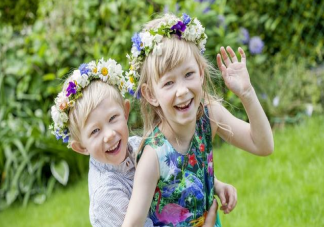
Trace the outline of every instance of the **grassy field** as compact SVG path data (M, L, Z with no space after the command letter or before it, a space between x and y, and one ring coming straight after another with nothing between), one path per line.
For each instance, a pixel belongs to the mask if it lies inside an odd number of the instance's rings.
M319 227L324 226L324 152L324 135L323 131L324 117L317 117L308 120L298 125L275 131L275 152L270 157L257 157L227 145L215 150L215 165L216 173L219 179L232 184L238 189L238 205L231 214L225 215L221 214L222 223L224 227L271 227L275 226L286 227L300 227L304 226ZM87 188L87 180L85 179L67 188L56 191L46 203L40 206L30 203L26 208L22 208L17 205L0 213L0 226L31 227L40 226L44 227L77 226L89 226L88 209L89 202Z

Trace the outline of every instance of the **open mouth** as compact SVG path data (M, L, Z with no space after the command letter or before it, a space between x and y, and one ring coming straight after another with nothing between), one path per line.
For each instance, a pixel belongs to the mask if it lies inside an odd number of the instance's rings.
M105 152L105 153L110 154L114 154L118 152L120 147L121 141L120 139L118 142L119 143L117 143L106 151Z
M193 98L188 101L182 104L176 105L174 106L177 110L182 111L186 111L191 106L193 99Z

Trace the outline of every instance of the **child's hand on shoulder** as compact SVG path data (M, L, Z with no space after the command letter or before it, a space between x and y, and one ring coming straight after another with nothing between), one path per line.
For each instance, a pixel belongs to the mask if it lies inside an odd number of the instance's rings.
M220 210L223 210L224 214L228 214L229 213L235 208L237 201L237 192L235 187L229 184L227 184L215 179L215 185L214 183L215 191L221 202L221 206Z
M223 47L220 48L220 54L217 54L217 64L221 72L226 85L230 90L240 98L245 96L252 90L252 86L250 80L249 74L246 65L246 57L244 51L240 46L238 49L241 57L241 61L238 60L236 55L232 48L228 46L226 49Z

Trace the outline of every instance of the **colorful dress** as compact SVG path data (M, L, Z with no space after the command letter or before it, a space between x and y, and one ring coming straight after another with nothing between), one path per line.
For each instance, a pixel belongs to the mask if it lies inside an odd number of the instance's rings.
M155 149L159 162L160 176L150 208L149 215L155 226L203 226L205 218L214 198L214 180L213 161L212 138L211 126L208 117L208 110L205 106L205 113L196 123L195 133L190 144L187 154L181 154L176 151L157 126L152 133L145 141L145 145L148 145ZM215 227L221 227L218 215ZM140 158L142 151L137 158Z

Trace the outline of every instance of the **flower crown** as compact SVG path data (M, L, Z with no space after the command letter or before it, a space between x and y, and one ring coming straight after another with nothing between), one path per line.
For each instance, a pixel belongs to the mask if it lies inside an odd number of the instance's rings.
M109 84L117 87L123 97L127 90L129 86L129 82L128 77L123 75L123 71L121 65L116 62L115 60L109 59L106 62L103 58L97 62L92 61L87 64L81 64L78 70L74 70L71 76L67 82L68 86L66 89L59 93L55 100L55 104L51 108L51 115L53 120L53 124L50 127L52 134L54 134L58 140L62 139L64 143L69 143L70 132L68 128L69 112L70 108L74 107L75 102L78 98L82 97L82 89L89 85L91 81L99 79Z
M162 40L164 36L170 38L173 34L178 36L180 40L181 38L187 41L194 42L198 47L203 54L205 50L205 46L207 39L207 35L204 33L205 29L197 18L190 18L187 14L183 13L182 20L173 15L166 15L168 18L168 20L159 24L156 28L138 33L135 33L132 38L132 44L131 55L126 55L129 60L130 68L126 74L129 78L132 86L129 89L130 94L134 95L135 92L138 86L138 82L140 77L139 71L142 64L146 57L152 52L153 54L158 56L162 54Z

